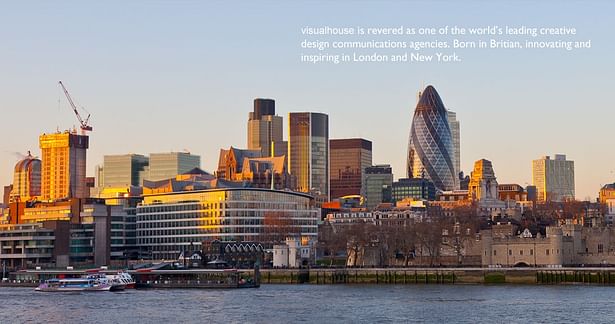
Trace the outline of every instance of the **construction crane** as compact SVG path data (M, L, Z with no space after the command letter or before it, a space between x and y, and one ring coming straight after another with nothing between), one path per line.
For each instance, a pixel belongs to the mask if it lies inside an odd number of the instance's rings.
M83 132L87 131L91 131L93 130L92 126L88 125L90 117L90 116L89 112L85 120L83 119L78 111L76 106L71 97L68 91L62 82L63 81L58 81L59 85L61 86L68 101L80 124L80 127Z

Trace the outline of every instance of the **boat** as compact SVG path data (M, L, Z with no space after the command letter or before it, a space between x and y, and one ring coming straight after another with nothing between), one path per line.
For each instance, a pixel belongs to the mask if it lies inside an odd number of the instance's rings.
M110 291L112 286L105 280L100 280L91 276L81 278L50 279L48 279L34 290L44 292L67 292L90 291Z
M129 273L122 271L120 271L116 273L118 274L107 274L106 277L112 285L113 286L122 286L126 289L134 289L135 287L135 282L131 275Z

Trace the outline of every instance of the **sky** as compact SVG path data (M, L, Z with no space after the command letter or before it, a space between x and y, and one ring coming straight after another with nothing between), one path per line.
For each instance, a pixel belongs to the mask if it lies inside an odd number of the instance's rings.
M243 2L171 1L84 2L76 1L3 1L0 17L0 184L11 184L13 165L29 150L39 156L38 135L78 125L56 82L62 79L76 101L91 114L92 131L88 156L88 172L90 176L106 154L188 151L201 155L203 169L214 172L220 148L245 147L248 113L256 96L276 99L276 112L287 122L288 111L319 111L329 114L331 138L362 137L373 141L373 162L391 164L396 178L405 177L408 136L417 93L422 85L433 84L447 108L456 112L461 125L461 167L469 175L474 161L483 158L491 160L499 183L531 184L531 160L561 152L575 162L576 198L596 197L601 185L615 182L615 154L610 133L615 114L612 98L615 70L613 61L615 21L611 18L615 5L606 1L547 1L536 3L529 1L377 1L247 1ZM592 49L580 51L474 51L465 54L463 62L452 64L427 64L357 63L342 65L317 65L300 62L301 26L477 26L500 25L570 26L578 29L578 39L592 39Z

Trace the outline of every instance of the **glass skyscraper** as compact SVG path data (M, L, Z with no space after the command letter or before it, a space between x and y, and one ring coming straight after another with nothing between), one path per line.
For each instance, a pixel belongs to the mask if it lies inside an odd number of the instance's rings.
M178 175L189 171L195 168L200 168L200 156L191 154L186 152L172 152L168 153L151 153L149 159L149 174L146 178L146 180L155 181L163 180L176 177Z
M425 178L431 180L437 189L445 191L458 189L458 178L456 174L454 145L451 130L448 121L448 113L439 95L434 87L430 85L420 95L414 114L409 139L407 162L407 170L408 178Z
M296 190L303 192L317 191L321 194L328 197L329 193L329 146L328 115L320 113L304 112L289 113L289 157L288 168L291 174L296 177Z

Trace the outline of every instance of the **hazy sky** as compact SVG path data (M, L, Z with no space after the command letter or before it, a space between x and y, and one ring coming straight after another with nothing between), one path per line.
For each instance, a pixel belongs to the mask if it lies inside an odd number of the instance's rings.
M311 2L180 2L148 1L85 3L74 1L3 2L0 12L0 184L10 184L17 152L32 151L39 155L38 134L71 127L77 123L56 83L62 79L75 99L91 113L93 128L88 155L88 171L91 176L104 154L139 153L188 150L201 156L203 169L214 171L220 147L246 147L246 121L255 96L276 99L276 112L286 120L289 111L317 111L329 114L331 138L363 137L373 141L375 163L392 163L396 177L404 177L408 135L417 92L422 83L435 85L447 108L456 111L461 124L461 166L469 174L474 161L484 157L492 161L499 183L531 184L531 159L562 152L575 162L577 198L595 197L602 184L615 182L615 154L610 133L615 114L612 98L615 72L614 56L615 6L607 1L590 3L574 1L492 3L484 0L462 4L458 1L415 2L393 1ZM379 64L313 65L299 62L302 26L403 26L474 25L499 25L576 26L579 39L592 39L592 49L580 52L552 51L473 51L459 64Z

